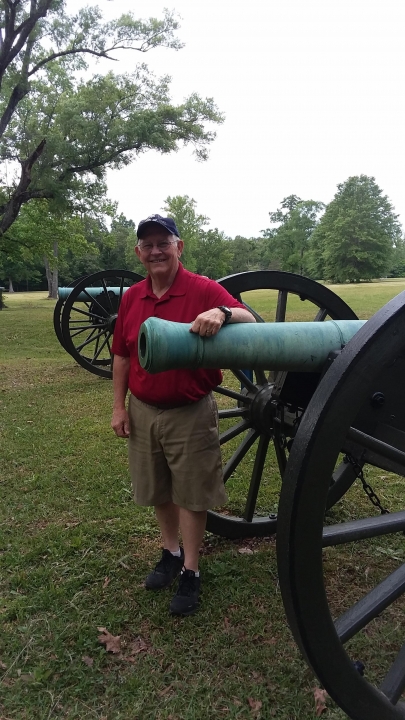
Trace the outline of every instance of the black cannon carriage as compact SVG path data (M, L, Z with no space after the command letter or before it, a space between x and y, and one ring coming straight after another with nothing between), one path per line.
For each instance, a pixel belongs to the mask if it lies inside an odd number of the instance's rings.
M226 376L224 385L217 389L220 398L230 403L225 407L220 403L220 418L229 425L221 434L221 445L232 447L224 466L224 481L231 485L240 465L250 456L250 479L245 491L244 507L236 514L223 507L209 514L208 530L229 537L267 536L277 529L277 550L280 586L288 621L300 649L330 695L353 720L388 720L405 717L405 705L400 699L405 686L405 650L396 644L389 666L371 676L349 652L353 638L367 636L367 626L394 603L405 591L405 564L400 565L339 615L332 609L324 578L324 548L401 533L405 530L405 510L387 513L374 492L367 490L377 508L370 516L325 525L325 512L338 501L358 478L367 487L364 477L368 467L396 474L401 480L405 474L405 388L403 380L405 367L405 293L394 299L361 328L347 344L328 356L321 371L311 372L251 367L230 370L237 384L232 385ZM111 271L80 280L64 298L62 294L55 312L55 326L64 346L81 365L103 377L111 376L109 347L119 303L126 288L141 278L130 273ZM296 298L312 311L312 322L357 319L352 310L327 288L300 276L270 272L243 273L219 281L239 300L245 292L260 290L277 294L274 322L287 322L290 299ZM264 512L260 499L261 484L267 484L267 458L272 446L281 478L278 517L274 508ZM268 321L263 312L251 307L258 322Z

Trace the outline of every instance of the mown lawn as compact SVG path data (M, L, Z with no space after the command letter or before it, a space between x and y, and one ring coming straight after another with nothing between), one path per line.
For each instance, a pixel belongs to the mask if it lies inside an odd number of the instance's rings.
M0 507L0 720L25 720L59 718L90 720L204 720L208 718L302 720L315 718L314 689L318 684L299 654L285 621L278 583L274 538L233 542L207 535L202 555L203 601L199 614L183 620L169 617L170 590L154 595L143 590L143 579L159 552L159 537L152 511L135 507L131 498L125 443L117 440L110 429L111 383L86 372L67 355L56 339L52 324L53 303L40 292L6 297L7 308L0 313L0 484L2 501ZM393 541L381 540L327 550L325 557L325 572L333 609L338 610L398 563L405 555L402 535ZM401 639L396 637L403 610L400 600L385 619L375 621L353 645L353 655L365 661L371 678L378 675L381 664L389 661ZM405 280L334 288L364 319L405 287ZM384 503L392 509L403 509L403 479L376 471L371 478ZM360 490L356 488L331 512L334 520L371 512ZM99 642L103 627L120 639L120 651L114 654ZM251 299L260 312L273 314L272 300L257 293ZM329 700L325 720L340 720L346 716Z

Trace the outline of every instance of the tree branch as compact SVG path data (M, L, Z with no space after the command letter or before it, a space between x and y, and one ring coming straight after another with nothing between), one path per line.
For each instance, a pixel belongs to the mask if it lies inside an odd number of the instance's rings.
M16 28L14 26L17 3L13 4L8 3L11 10L5 29L4 41L0 50L0 88L5 71L10 64L19 53L23 47L39 19L45 17L53 0L43 0L35 12L32 12L32 7L30 14L23 23Z
M21 162L21 172L19 184L15 189L6 205L3 215L0 222L0 236L4 234L13 223L17 217L22 205L30 199L39 195L34 195L35 191L28 193L27 191L31 182L31 173L33 165L41 155L45 147L46 141L44 138L27 159Z
M122 147L111 153L105 158L99 158L86 164L78 166L72 166L66 169L58 178L59 182L65 180L67 176L76 173L90 172L95 169L104 166L123 153L133 150L139 150L142 146L142 142L138 142L133 145L125 147Z

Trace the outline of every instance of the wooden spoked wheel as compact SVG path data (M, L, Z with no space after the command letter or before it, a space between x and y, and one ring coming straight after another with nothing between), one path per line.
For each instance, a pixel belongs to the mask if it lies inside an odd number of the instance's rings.
M278 498L290 448L301 417L319 381L320 375L314 373L276 372L241 368L226 372L223 384L216 389L220 421L220 440L224 457L224 478L229 498L229 504L208 512L207 528L211 533L230 538L271 535L276 530ZM326 319L357 319L356 315L345 302L326 287L304 277L290 273L267 271L253 271L227 277L219 281L233 296L245 303L254 314L258 322L282 322L294 320L321 322ZM355 479L355 473L350 465L342 463L331 476L329 504L334 504L346 491ZM272 315L268 314L268 307L273 307Z
M63 339L63 346L82 367L91 372L102 377L112 379L112 359L111 350L112 338L120 304L123 296L127 289L144 278L139 274L126 270L108 270L93 274L82 279L76 284L64 303L61 313L61 327Z
M62 318L62 314L65 302L65 298L58 298L58 299L55 305L53 317L53 323L56 336L63 348L66 350L63 337L61 323ZM83 276L65 286L67 288L72 288L80 282L83 278L88 276Z
M348 343L320 383L303 417L296 435L283 481L279 509L277 548L280 585L289 625L304 655L328 693L352 720L397 720L405 718L405 704L401 698L405 685L405 647L403 635L403 612L396 602L405 590L404 540L405 518L402 496L405 486L405 292L378 312ZM331 475L342 451L359 462L365 470L386 483L386 494L393 488L398 501L393 513L367 515L324 527L324 518ZM359 542L366 540L373 553L376 567L361 567ZM350 578L339 595L338 589L345 576ZM332 573L328 572L333 559Z

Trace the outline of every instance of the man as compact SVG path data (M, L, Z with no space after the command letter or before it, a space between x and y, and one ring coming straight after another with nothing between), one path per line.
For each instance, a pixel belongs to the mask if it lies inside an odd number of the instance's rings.
M218 415L212 389L222 381L221 370L173 370L151 375L140 367L137 350L139 327L150 316L181 322L190 322L190 331L209 339L228 322L256 322L251 313L216 282L185 270L180 261L184 245L173 219L154 215L139 223L137 231L138 243L134 251L148 272L147 278L127 290L122 300L115 328L112 349L114 356L113 375L114 399L112 427L118 437L129 437L129 463L135 499L139 505L154 505L163 540L162 557L145 581L146 589L156 590L166 587L180 574L178 590L170 605L171 614L188 615L196 611L199 603L200 579L198 567L199 553L205 530L207 509L224 503L226 499L223 483L218 431ZM126 407L126 396L129 388L130 393L128 413ZM179 547L179 529L185 549Z

